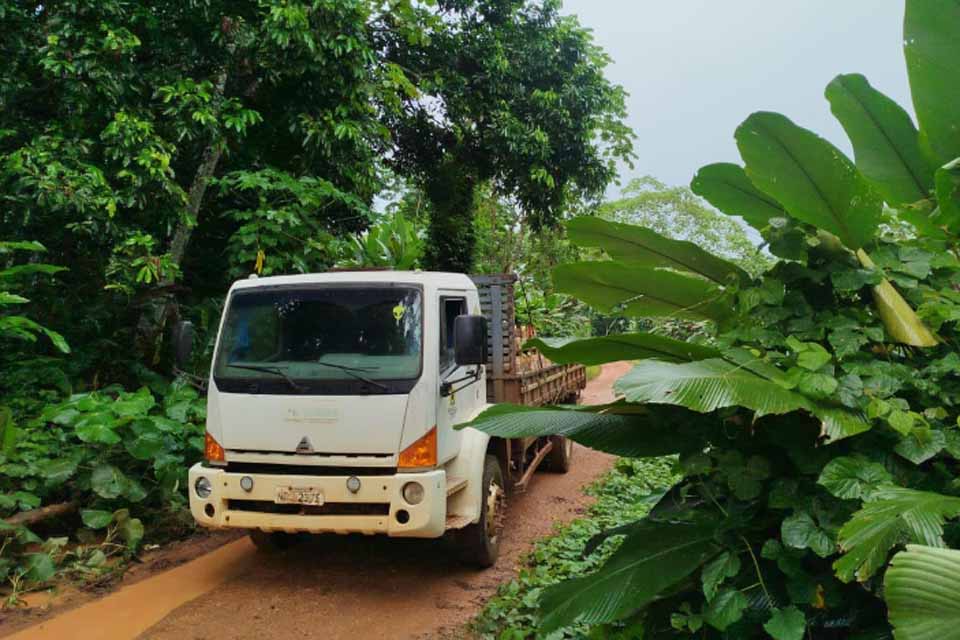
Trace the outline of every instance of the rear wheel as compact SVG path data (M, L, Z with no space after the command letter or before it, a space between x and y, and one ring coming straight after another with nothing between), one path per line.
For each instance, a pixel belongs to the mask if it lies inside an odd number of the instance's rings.
M550 441L553 445L551 450L544 459L542 463L544 470L560 473L566 473L570 470L574 443L571 439L563 436L551 436Z
M267 532L260 530L250 530L249 537L259 552L270 553L274 553L288 549L296 543L296 536L282 532Z
M454 540L462 558L465 562L482 568L486 568L494 565L499 554L500 534L502 527L503 510L505 505L505 492L502 471L496 456L487 455L485 459L483 478L483 487L481 495L481 512L479 522L470 525L456 532Z

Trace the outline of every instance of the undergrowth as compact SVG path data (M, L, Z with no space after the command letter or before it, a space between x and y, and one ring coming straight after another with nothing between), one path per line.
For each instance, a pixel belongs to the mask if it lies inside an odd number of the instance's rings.
M593 553L585 556L584 548L593 537L602 532L633 521L645 515L667 487L671 486L678 478L674 473L675 460L669 457L653 459L619 459L611 470L586 490L597 499L585 516L559 527L554 534L539 541L524 560L524 566L516 578L500 586L497 593L470 625L470 631L479 638L501 640L521 640L534 637L539 624L537 601L543 589L568 578L585 574L597 569L619 544L619 538L610 538ZM552 633L547 640L574 638L618 638L622 640L641 637L639 630L613 625L589 628L581 624Z

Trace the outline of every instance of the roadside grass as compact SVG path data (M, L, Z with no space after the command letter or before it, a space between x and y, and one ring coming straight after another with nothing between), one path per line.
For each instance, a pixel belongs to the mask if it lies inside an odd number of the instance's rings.
M539 621L537 602L544 589L565 579L589 573L599 567L621 541L619 537L611 538L589 557L583 557L583 550L587 542L598 533L634 520L646 513L665 489L678 480L674 473L674 457L644 460L619 459L611 470L585 491L596 498L586 516L558 527L553 534L537 542L534 548L523 560L524 566L515 579L500 586L497 593L469 625L469 630L474 636L488 640L524 640L535 636ZM580 624L549 635L549 640L573 638L640 638L639 631L619 626L605 626L592 629Z

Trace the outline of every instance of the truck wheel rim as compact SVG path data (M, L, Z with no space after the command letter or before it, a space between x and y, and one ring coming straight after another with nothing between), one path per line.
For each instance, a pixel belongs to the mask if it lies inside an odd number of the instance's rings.
M497 542L500 526L500 522L503 502L505 493L494 478L491 482L487 498L487 509L485 525L487 537L490 542L494 544Z

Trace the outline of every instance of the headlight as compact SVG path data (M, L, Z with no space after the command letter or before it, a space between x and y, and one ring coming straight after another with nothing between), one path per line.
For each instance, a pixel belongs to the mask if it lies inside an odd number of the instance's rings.
M212 493L212 483L205 477L199 477L195 483L195 492L199 498L204 499L208 498Z
M352 493L358 493L361 487L361 482L359 478L355 476L352 476L347 479L346 484L347 489Z
M416 505L423 501L424 495L424 490L421 484L417 482L407 482L402 489L402 494L405 501L411 505Z

